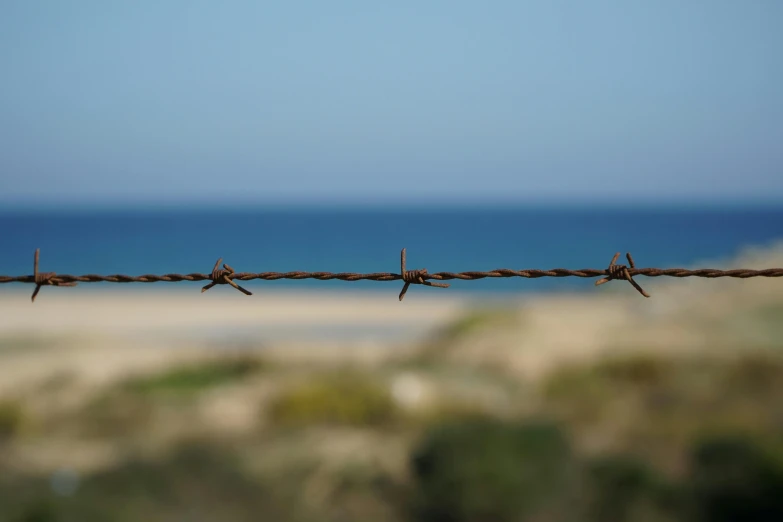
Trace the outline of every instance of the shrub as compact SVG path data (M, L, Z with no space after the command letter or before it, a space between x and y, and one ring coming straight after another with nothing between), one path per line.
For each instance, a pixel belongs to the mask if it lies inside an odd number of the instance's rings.
M396 408L387 388L369 378L356 375L346 375L336 374L318 377L306 383L284 391L277 396L270 408L270 417L279 422L302 424L321 423L331 423L355 425L378 425L392 420L396 415Z
M690 489L693 495L693 507L696 520L706 522L741 521L746 522L783 520L783 463L779 457L761 445L745 438L724 436L703 440L696 444L691 455Z
M102 437L118 437L132 434L147 430L153 420L155 413L155 406L154 401L147 397L126 393L120 390L113 390L108 393L97 397L87 404L77 419L79 432L84 435Z
M592 397L603 397L616 393L617 388L621 386L631 391L641 391L652 388L660 388L670 384L677 371L682 371L684 364L652 354L639 353L627 355L606 357L589 364L566 365L554 371L545 382L543 390L546 397L553 399L561 399L582 398L587 394Z
M497 522L536 519L557 520L564 516L561 510L572 509L566 499L573 492L574 466L568 442L558 427L547 423L510 424L489 420L476 421L443 425L430 432L412 455L412 471L419 490L412 509L417 519L434 522L487 521Z
M259 360L238 358L231 358L189 364L171 369L159 374L131 379L125 383L125 388L131 391L142 393L171 392L192 392L227 383L247 376L260 369L261 364Z
M56 508L50 503L45 500L39 499L31 502L23 508L21 514L16 518L20 522L56 522L58 519Z
M653 354L639 353L612 357L600 360L595 367L596 374L614 383L622 383L639 386L648 385L653 386L660 385L677 369L676 362Z
M6 401L0 403L0 443L14 438L21 430L24 420L24 413L21 405L15 402Z
M4 476L0 484L0 520L16 522L95 521L106 522L212 520L218 521L299 520L300 505L293 500L296 490L292 481L298 479L296 485L301 486L301 477L283 473L265 481L246 470L238 453L221 442L191 440L173 448L171 452L155 455L129 454L127 459L91 473L85 472L81 477L79 490L70 497L54 496L47 476Z
M662 519L671 519L665 516L667 511L673 513L679 506L679 500L670 484L665 483L659 475L645 462L635 457L620 455L598 457L587 464L585 482L587 495L584 499L587 520L606 522L618 522L638 520L656 520L656 514Z

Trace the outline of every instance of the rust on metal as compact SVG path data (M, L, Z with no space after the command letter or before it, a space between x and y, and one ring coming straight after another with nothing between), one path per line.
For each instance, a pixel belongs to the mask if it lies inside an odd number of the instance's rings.
M228 284L248 296L252 295L252 293L240 286L231 279L235 273L234 269L227 264L223 264L223 268L221 270L220 265L222 258L219 258L215 264L211 274L211 282L202 288L202 293L219 284Z
M399 296L399 301L402 301L408 289L411 284L420 284L428 286L443 288L447 288L451 285L442 283L434 283L430 282L425 279L428 274L426 269L410 270L406 270L406 250L404 247L401 252L401 279L405 282Z
M639 284L634 281L628 267L625 265L617 265L616 262L620 255L618 251L614 256L607 270L608 276L595 282L595 287L613 280L620 279L627 280L642 296L649 298L650 296L641 288ZM631 269L635 269L635 263L629 251L626 255Z
M0 283L27 283L36 285L32 298L33 302L42 286L74 286L78 283L108 282L113 283L153 283L158 282L209 281L202 292L218 284L228 284L247 295L253 295L234 281L293 279L298 280L304 279L354 281L366 280L375 281L404 281L404 286L398 298L401 302L411 284L419 284L437 287L448 287L448 284L432 281L465 280L478 280L488 278L510 278L514 277L534 279L546 277L574 277L587 278L602 277L595 284L600 285L612 280L627 280L644 297L650 297L634 280L634 276L682 278L686 277L719 278L726 277L743 279L759 277L783 278L783 268L773 268L757 270L747 269L722 270L709 268L699 269L669 268L637 268L629 252L627 256L629 265L617 265L618 252L607 269L586 268L577 270L558 268L548 270L530 269L517 270L502 268L487 271L447 272L428 273L426 269L407 270L405 264L405 249L401 251L401 273L306 272L302 271L284 272L237 273L225 263L220 270L220 258L210 274L198 273L181 274L177 273L160 275L148 274L133 276L120 274L106 275L89 274L83 275L59 275L53 272L38 273L39 249L35 252L34 274L21 276L0 276Z
M65 282L57 280L55 272L39 272L39 267L40 249L36 249L34 256L34 271L32 279L32 282L36 285L31 298L31 302L34 302L42 286L48 285L53 286L63 286L72 287L78 284L75 282Z

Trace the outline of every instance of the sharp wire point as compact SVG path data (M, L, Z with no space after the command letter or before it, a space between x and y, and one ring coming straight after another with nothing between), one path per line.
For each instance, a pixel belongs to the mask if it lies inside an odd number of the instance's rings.
M195 273L174 273L159 275L148 274L133 276L120 274L102 275L93 274L79 275L58 275L54 272L40 272L40 249L35 249L33 275L9 276L0 275L0 283L31 283L35 285L30 301L35 302L43 286L75 286L79 283L89 283L102 282L117 283L192 282L206 281L202 293L219 284L228 284L246 295L253 295L235 281L295 279L337 280L349 282L364 280L377 281L404 281L398 298L401 302L412 284L441 288L449 288L450 284L441 282L455 279L464 280L477 280L487 278L527 278L562 277L599 278L593 285L599 286L613 280L622 279L627 281L644 297L651 297L633 278L638 275L649 277L686 277L747 279L756 277L783 278L783 268L718 270L709 268L697 269L669 268L637 268L631 253L626 253L628 265L617 265L620 252L616 252L608 268L602 269L587 268L575 270L556 268L548 270L499 268L487 271L451 272L428 273L426 269L408 270L406 264L406 247L400 250L400 273L344 273L292 271L286 272L236 273L232 267L226 263L221 266L222 258L217 259L211 274Z
M232 276L235 272L233 268L224 263L221 270L220 265L223 258L219 258L214 266L210 276L211 282L201 288L201 294L217 285L224 284L228 284L242 293L249 296L253 294L233 281Z

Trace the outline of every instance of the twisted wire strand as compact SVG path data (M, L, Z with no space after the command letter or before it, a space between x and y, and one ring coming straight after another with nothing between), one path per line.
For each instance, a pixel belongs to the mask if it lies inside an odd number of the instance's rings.
M488 271L442 272L430 273L420 276L425 280L476 280L488 278L509 278L516 277L532 279L551 277L559 278L568 277L590 278L610 276L609 270L589 268L575 270L556 268L548 270L530 269L519 270L500 268ZM737 269L725 270L705 268L699 269L670 268L666 269L654 268L629 268L628 272L633 276L686 278L684 277L718 278L726 277L744 279L758 277L783 277L783 268L775 268L755 270L749 269ZM284 272L234 273L230 279L243 281L260 280L276 280L283 279L300 280L304 279L354 281L366 280L375 281L399 281L404 279L400 274L388 272L376 273L341 273L292 271ZM174 273L160 275L148 274L133 276L120 274L104 275L91 274L81 275L58 274L50 278L51 283L95 283L99 282L120 283L190 282L208 281L212 279L211 274L199 273L180 274ZM34 275L12 276L0 275L0 283L36 283Z
M757 270L747 269L736 269L726 270L706 268L700 269L668 268L637 268L630 253L626 254L629 265L615 264L620 254L616 253L607 269L596 269L588 268L577 270L558 268L547 270L531 269L517 270L502 268L486 271L442 272L428 273L426 269L407 270L406 265L406 251L402 249L400 273L385 272L367 273L342 272L338 273L297 271L285 272L236 272L227 263L220 268L221 258L216 262L211 273L167 274L160 275L150 274L135 276L120 274L105 275L93 274L79 275L57 274L53 272L39 272L39 250L35 251L33 275L0 276L0 283L28 283L36 285L32 298L33 302L42 286L74 286L78 283L154 283L158 282L211 281L202 288L202 293L217 285L228 284L249 297L252 293L238 285L235 281L267 280L267 281L284 279L297 280L303 279L353 281L367 280L372 281L403 281L404 285L399 296L401 302L411 284L445 288L450 285L431 281L466 280L478 280L488 278L510 278L514 277L534 279L546 277L575 277L586 278L603 277L594 284L599 285L615 280L626 280L644 297L650 296L633 280L634 276L682 278L686 277L719 278L724 277L744 279L756 277L783 277L783 268L773 268Z

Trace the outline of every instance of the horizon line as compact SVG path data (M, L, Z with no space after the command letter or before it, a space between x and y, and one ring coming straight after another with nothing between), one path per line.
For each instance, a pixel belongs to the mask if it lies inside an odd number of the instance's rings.
M281 196L277 197L234 197L212 198L204 196L164 199L158 198L136 199L117 197L70 199L15 197L0 197L0 211L7 209L15 210L124 209L164 208L245 209L256 207L275 209L280 208L358 208L452 208L587 207L682 207L716 207L783 206L783 194L751 195L740 195L732 197L725 195L702 196L672 195L665 197L643 196L637 195L629 197L613 193L589 197L581 196L537 196L528 195L471 197L448 195L395 196L362 198L356 197Z
M367 200L305 199L254 200L242 199L213 201L208 199L126 201L110 200L64 201L0 200L0 213L7 211L31 211L35 212L56 211L148 210L295 210L319 209L324 210L343 209L347 210L402 209L426 210L431 209L478 209L571 208L707 208L747 208L752 207L783 208L783 197L763 198L716 198L706 199L682 198L652 199L596 198L562 199L546 198L528 199L490 198L479 200L455 199L406 199Z

